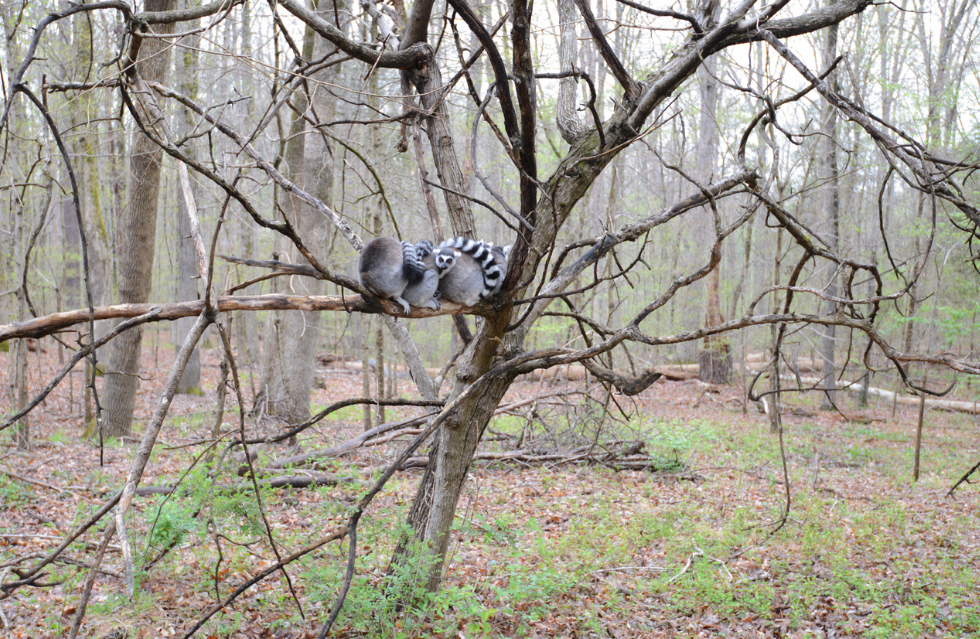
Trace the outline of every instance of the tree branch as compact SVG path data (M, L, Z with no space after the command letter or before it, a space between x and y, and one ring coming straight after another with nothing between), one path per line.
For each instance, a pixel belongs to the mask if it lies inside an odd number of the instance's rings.
M589 5L587 0L574 0L600 54L625 92L628 102L633 102L641 95L641 85L632 78L621 61L613 50L601 29Z
M309 296L280 294L268 294L253 296L219 296L216 310L220 312L243 311L286 310L377 313L410 318L426 318L460 313L483 315L489 311L479 306L466 307L443 299L441 309L413 308L410 314L406 315L398 304L386 300L366 299L359 295ZM71 311L50 314L26 321L0 325L0 343L15 338L39 338L62 331L89 319L89 309L79 309ZM173 320L178 318L198 315L204 310L205 302L201 300L160 304L124 304L94 308L94 320L138 317L159 308L159 313L152 321Z
M355 59L383 68L407 69L416 67L428 60L431 55L431 47L421 42L397 51L385 50L379 53L368 45L351 40L335 26L295 0L278 0L278 4L303 22L318 34Z

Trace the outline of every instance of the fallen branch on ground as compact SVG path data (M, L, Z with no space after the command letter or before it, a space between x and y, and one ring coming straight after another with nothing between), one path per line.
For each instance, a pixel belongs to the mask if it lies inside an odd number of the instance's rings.
M352 483L355 479L348 477L341 477L316 474L305 474L307 475L283 476L257 481L260 487L277 488L303 488L336 485L340 483ZM142 496L158 494L171 494L174 490L175 486L144 486L136 489L136 494ZM246 492L254 490L252 482L244 482L238 484L213 486L216 492Z
M980 402L974 401L948 400L927 398L924 405L928 409L935 409L969 413L974 414L980 414ZM869 395L879 397L887 401L891 401L904 405L911 405L918 406L922 400L918 397L910 397L896 396L896 392L870 386L867 391ZM861 391L861 383L838 379L837 384L837 390L844 390L857 393ZM811 384L815 386L822 383L823 379L815 377L800 377L798 381L803 384ZM791 381L797 381L796 376L781 376L781 378Z
M686 468L682 462L653 457L643 452L644 444L638 440L629 442L611 442L585 446L568 451L541 451L530 448L507 451L485 451L474 454L473 461L493 461L510 462L531 465L585 464L600 465L617 470L678 471ZM423 468L428 464L428 456L407 458L400 469Z

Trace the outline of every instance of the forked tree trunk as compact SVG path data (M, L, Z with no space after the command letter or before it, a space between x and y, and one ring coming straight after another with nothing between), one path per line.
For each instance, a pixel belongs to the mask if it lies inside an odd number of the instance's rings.
M450 532L458 501L477 445L495 409L513 381L513 377L504 376L492 380L455 409L440 430L429 454L429 462L408 516L413 537L401 540L392 557L389 574L400 573L411 568L431 591L440 586ZM599 135L592 131L576 144L542 189L554 197L540 201L532 251L544 252L575 206L606 167L616 156L615 152L595 155ZM511 309L505 307L497 318L479 323L473 339L459 360L454 386L446 402L452 402L474 381L489 370L499 352L518 353L533 322L528 322L508 333L503 330L513 318ZM607 148L621 148L633 137L630 129L623 125L620 112L607 125ZM569 179L565 167L576 167L575 179ZM433 147L443 152L452 145Z
M409 514L412 538L401 540L392 558L388 574L418 574L430 590L439 587L457 503L476 447L496 406L513 381L513 374L500 373L450 410L429 453L429 462ZM508 282L531 281L537 265L530 256L546 256L574 208L609 163L632 141L653 111L695 71L703 58L697 50L673 58L656 77L656 91L645 95L629 116L618 108L604 126L605 146L599 151L599 135L592 129L576 142L538 191L549 194L530 208L524 206L533 191L525 191L522 178L522 212L536 212L534 232L522 252L519 242L511 254ZM479 324L475 336L459 360L453 388L446 402L452 405L474 382L489 370L500 352L511 356L522 351L528 331L553 298L535 303L519 325L506 330L515 313L512 307L503 307L498 315ZM412 76L425 108L433 109L426 122L436 166L447 193L447 201L457 234L472 230L472 219L465 201L452 201L449 192L464 190L452 142L452 136L441 110L444 101L437 99L441 85L437 65L432 64L428 78ZM554 286L560 291L572 281L564 279ZM526 291L519 288L510 293L520 299ZM530 62L521 57L519 61L529 72ZM533 113L521 113L528 118L533 130ZM525 7L515 0L514 13ZM420 0L413 5L413 11L427 2ZM521 153L533 153L533 143Z
M162 149L140 132L136 132L130 162L130 177L129 202L120 221L116 238L118 258L118 299L120 303L146 303L149 299L152 283ZM114 339L108 351L104 404L103 434L113 437L127 437L131 435L136 395L139 383L142 327L137 326ZM145 81L165 82L170 63L170 43L163 39L145 37L139 51L138 72ZM146 0L146 11L169 11L177 8L177 0ZM155 25L157 33L173 33L174 24Z

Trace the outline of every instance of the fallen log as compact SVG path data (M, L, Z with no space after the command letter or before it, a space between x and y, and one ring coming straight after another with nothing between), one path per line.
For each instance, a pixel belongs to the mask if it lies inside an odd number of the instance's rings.
M508 462L519 463L524 465L563 464L582 463L592 465L600 465L619 470L643 470L675 472L686 469L686 465L678 460L667 460L655 458L643 452L644 445L643 441L616 441L584 446L568 451L537 451L531 447L507 451L482 451L473 456L473 461ZM416 456L407 459L399 469L424 468L428 462L428 456Z
M586 370L584 366L578 365L565 365L544 369L537 369L519 377L520 380L527 381L582 381L586 379Z
M364 362L359 361L348 361L341 365L331 364L323 367L332 371L342 371L363 372ZM397 374L407 374L410 372L408 367L403 364L398 364L393 367ZM430 376L435 377L439 375L442 370L435 368L426 368L426 371ZM373 360L369 364L369 370L377 370ZM385 364L385 370L386 374L392 369L391 364Z
M975 414L980 414L980 402L974 401L950 400L927 398L925 402L925 407L934 409ZM868 395L874 396L903 405L911 405L918 406L922 400L918 397L910 397L896 396L895 392L880 388L868 387ZM857 393L861 392L861 383L839 380L837 384L837 389ZM822 378L814 377L800 377L799 382L815 386L823 382ZM796 382L797 378L793 376L781 376L781 379Z
M664 379L671 381L685 381L698 378L698 365L673 365L657 367L656 371L660 373Z
M591 455L572 455L560 453L537 454L524 450L501 452L481 452L474 455L473 461L504 462L512 462L524 465L563 464L577 464L600 465L617 470L648 470L654 472L676 472L687 469L682 462L669 461L649 457L639 458L635 456L622 459L605 459L601 456ZM401 466L400 470L426 467L428 463L428 456L417 456L406 459Z
M351 483L355 480L350 477L345 477L310 473L296 476L281 476L257 481L260 487L279 488L307 488L313 486L319 486L336 485L340 483ZM172 486L145 486L136 488L136 495L145 496L159 494L166 495L171 494L178 487ZM250 481L227 485L216 485L214 490L222 492L244 492L253 490L254 486Z

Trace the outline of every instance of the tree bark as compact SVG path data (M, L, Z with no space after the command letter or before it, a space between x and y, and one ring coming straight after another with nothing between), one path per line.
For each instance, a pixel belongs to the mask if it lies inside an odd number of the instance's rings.
M709 57L697 71L701 107L696 155L696 178L701 185L708 185L712 180L719 139L719 129L717 121L717 111L719 99L719 83L717 79L718 62L716 57ZM724 338L706 338L699 356L699 379L704 382L718 384L728 384L732 366L732 358L729 341ZM720 298L721 262L706 276L706 301L705 326L715 326L724 322ZM712 215L707 206L698 216L698 233L701 237L700 246L711 246L714 238ZM700 9L702 16L702 25L707 21L710 25L717 21L721 8L720 3L706 0Z
M838 253L840 228L839 215L839 203L840 199L838 163L837 158L837 109L828 104L825 126L825 134L821 139L823 171L826 185L821 198L828 227L826 237L828 250L834 253ZM824 327L820 350L823 366L822 374L824 395L821 404L821 410L831 410L835 407L836 387L836 327L831 325ZM826 69L836 57L837 41L837 24L827 28L823 64ZM837 274L836 269L830 273L825 290L828 296L836 297L838 293ZM825 312L829 315L836 311L837 306L835 302L827 301ZM833 91L839 90L836 80L833 80Z
M316 352L320 336L320 314L313 312L277 313L273 321L274 330L267 333L262 381L262 407L266 414L278 416L288 424L300 423L309 418ZM332 163L310 162L307 137L312 135L305 120L315 110L329 105L332 101L311 99L316 85L310 83L295 93L289 135L283 159L285 176L309 193L314 193L323 202L330 206L333 181ZM313 251L327 246L327 223L321 215L291 193L280 192L282 214ZM321 295L325 287L321 281L295 277L289 282L298 294ZM312 60L318 43L314 30L308 27L304 34L302 54L305 60ZM329 11L320 15L330 22L334 21L333 10L343 14L344 3L332 4ZM285 251L294 262L303 260L290 244ZM320 114L321 118L330 119L332 111ZM332 82L332 75L316 79ZM320 148L320 157L326 156L325 149ZM329 74L337 73L332 67Z
M121 303L144 303L149 300L152 284L162 150L140 131L134 137L130 162L130 199L119 225L116 241L118 260L118 298ZM117 338L109 348L105 384L103 434L112 437L127 437L131 435L136 395L139 383L142 329L138 326ZM147 38L142 41L136 70L144 81L165 82L170 64L170 45L165 39ZM169 11L177 8L177 0L146 0L147 11ZM157 33L172 33L175 27L172 23L158 25ZM147 127L154 123L144 122Z
M559 131L566 142L573 143L588 130L577 114L577 83L574 77L559 79L559 90L556 121ZM558 0L558 7L560 30L559 53L560 74L571 73L574 69L574 63L577 59L577 27L578 15L576 11L574 0Z
M177 243L178 249L177 272L177 301L189 301L199 299L199 278L198 259L192 234L187 202L182 189L178 187L178 206ZM179 92L195 100L198 96L197 66L200 37L190 36L180 41L188 48L177 48L178 55L177 66ZM201 393L201 368L199 347L195 345L177 387L177 393ZM172 344L176 355L196 321L194 317L178 318L174 324L175 336ZM180 109L176 120L174 129L179 139L183 139L194 130L195 121L191 112L186 109ZM202 202L196 180L191 180L191 191L195 202ZM182 30L193 31L197 28L199 21L193 20L182 26ZM195 159L197 155L192 145L185 151L190 158Z

